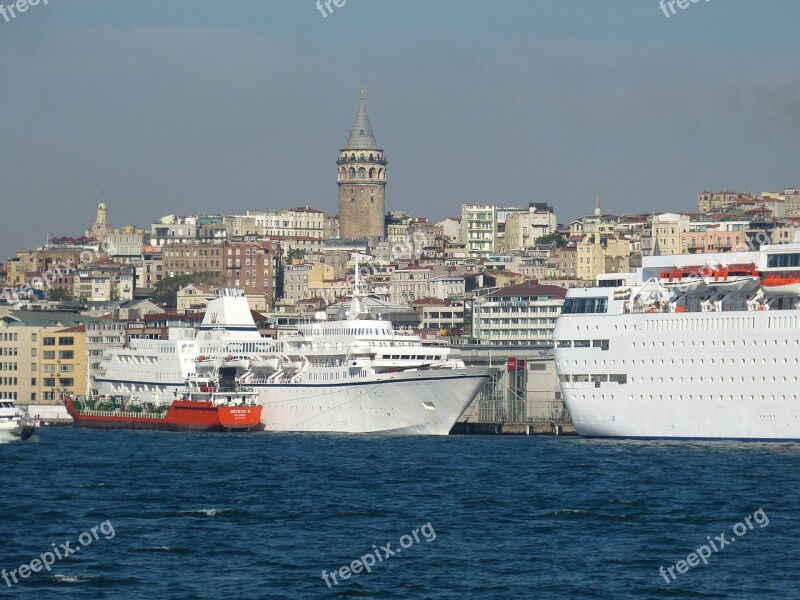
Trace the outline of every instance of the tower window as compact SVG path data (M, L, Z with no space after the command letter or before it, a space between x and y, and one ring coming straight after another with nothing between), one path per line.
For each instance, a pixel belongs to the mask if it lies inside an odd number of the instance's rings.
M358 172L358 178L361 179L366 179L366 169L363 167L361 167Z
M370 200L373 205L375 201L374 197L371 197Z
M350 170L350 179L355 179L355 168L351 167Z
M354 204L355 202L355 198L353 197L351 197L351 203Z

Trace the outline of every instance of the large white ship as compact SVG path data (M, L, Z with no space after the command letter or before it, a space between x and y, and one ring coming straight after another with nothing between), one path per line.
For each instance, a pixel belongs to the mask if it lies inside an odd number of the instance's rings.
M577 432L584 436L613 437L769 440L800 440L800 243L762 246L758 251L736 253L647 257L636 274L600 276L597 288L570 289L554 331L555 363L563 396Z
M129 347L110 350L103 365L104 373L98 380L101 394L137 395L163 401L171 398L190 376L221 369L257 391L259 403L265 407L261 417L267 431L347 432L352 433L387 431L411 434L447 434L490 377L486 369L466 368L462 362L448 359L450 348L423 345L418 336L397 334L389 321L374 320L361 313L361 296L357 282L348 320L318 322L300 325L297 333L277 340L260 338L245 298L235 291L226 291L221 297L210 302L199 333L183 330L171 331L169 340L132 340Z

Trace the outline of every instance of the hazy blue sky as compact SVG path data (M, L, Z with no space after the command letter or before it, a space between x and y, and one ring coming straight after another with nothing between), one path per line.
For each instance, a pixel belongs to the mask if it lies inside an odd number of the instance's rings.
M0 258L44 242L47 234L76 235L92 222L102 188L113 225L146 225L161 215L310 205L336 213L335 161L356 112L360 82L367 87L367 105L377 139L390 158L387 207L437 219L460 213L461 202L484 202L510 205L538 201L553 203L562 222L591 210L598 191L606 211L619 214L658 210L690 210L700 189L730 188L757 191L800 185L800 45L797 41L798 0L703 0L666 19L655 0L396 0L349 0L325 19L310 0L49 0L0 25Z

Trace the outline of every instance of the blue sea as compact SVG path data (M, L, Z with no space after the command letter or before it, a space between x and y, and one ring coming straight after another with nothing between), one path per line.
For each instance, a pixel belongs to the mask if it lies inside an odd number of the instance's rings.
M0 543L0 595L10 598L198 599L203 598L478 598L597 599L689 598L800 599L800 444L657 442L589 440L577 438L489 436L403 437L382 435L218 434L74 430L70 428L44 428L31 442L1 444Z

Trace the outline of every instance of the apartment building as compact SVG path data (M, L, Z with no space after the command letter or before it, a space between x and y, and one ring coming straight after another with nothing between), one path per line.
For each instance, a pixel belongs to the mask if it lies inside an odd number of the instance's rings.
M472 328L473 337L478 344L502 346L523 346L552 347L552 333L566 295L566 289L557 286L543 285L533 282L527 282L505 287L475 299L473 303Z
M498 232L497 207L492 205L463 204L462 209L462 241L465 245L468 257L483 258L496 253L496 248Z
M397 304L409 304L413 301L426 297L428 293L429 282L434 267L429 265L423 266L410 265L403 268L397 268L392 272L390 282L390 302Z
M250 287L260 290L267 302L267 308L258 310L272 310L279 288L279 277L282 260L280 245L276 242L262 239L257 235L229 239L226 243L224 251L224 272L226 284L235 287Z
M85 324L98 320L73 313L49 311L12 311L0 317L0 398L14 399L20 404L59 404L63 393L85 394L87 381L87 357Z

